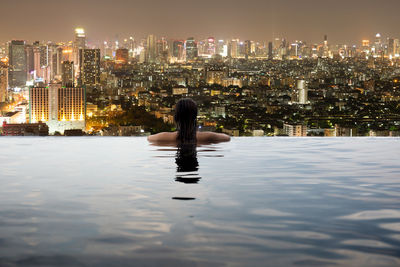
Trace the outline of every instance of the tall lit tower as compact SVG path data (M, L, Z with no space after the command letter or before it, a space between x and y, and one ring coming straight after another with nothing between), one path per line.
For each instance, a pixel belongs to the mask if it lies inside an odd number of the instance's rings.
M328 39L327 35L324 35L323 50L323 57L328 57L329 55Z
M233 39L230 43L230 52L229 54L231 58L237 58L238 56L238 49L239 39Z
M307 104L308 102L308 90L306 85L305 80L298 80L297 83L297 87L299 99L299 104Z
M207 54L211 56L215 55L216 51L215 38L213 37L209 37L207 40Z
M172 50L172 54L177 60L181 60L183 59L184 43L183 41L177 40L173 42Z
M195 38L191 37L186 40L186 58L187 60L191 60L195 59L198 55L198 51L197 44L194 39Z
M27 77L27 64L25 46L25 41L18 40L14 40L9 43L9 85L11 88L16 87L22 87L26 85Z
M72 87L74 83L74 66L73 62L67 61L63 61L61 64L61 74L62 86Z
M79 49L79 60L80 75L78 84L86 86L93 87L100 83L100 49Z
M154 63L156 62L157 54L157 49L156 38L154 35L150 35L147 38L147 40L146 45L147 43L146 52L146 62L149 63Z
M7 98L8 77L8 66L4 63L0 61L0 103L5 102Z
M75 50L82 49L86 48L86 37L85 32L83 28L76 28L75 31L73 43L73 47Z
M268 44L268 59L272 60L273 58L273 44L274 43L270 42Z
M79 64L80 60L79 55L79 50L81 49L85 49L86 47L86 37L85 32L83 28L76 28L75 31L73 43L73 61L75 65L75 70L78 71L79 71Z
M389 38L388 41L388 53L389 57L394 57L396 53L395 40L393 38Z
M245 46L245 54L244 52L246 59L251 55L251 41L249 40L245 40L244 44Z
M374 49L375 55L380 55L382 50L382 45L381 34L379 33L377 33L375 37Z

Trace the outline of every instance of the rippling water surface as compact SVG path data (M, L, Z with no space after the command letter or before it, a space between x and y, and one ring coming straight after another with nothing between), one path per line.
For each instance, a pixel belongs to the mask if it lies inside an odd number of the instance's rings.
M133 266L313 266L317 265L362 266L400 266L400 138L235 138L229 143L198 147L196 151L179 151L175 148L150 146L144 138L49 138L0 138L0 266Z

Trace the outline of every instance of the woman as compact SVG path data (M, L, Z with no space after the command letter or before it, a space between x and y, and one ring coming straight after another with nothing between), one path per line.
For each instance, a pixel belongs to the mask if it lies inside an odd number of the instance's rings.
M154 143L175 143L179 145L184 144L197 144L212 143L225 142L230 141L229 135L210 132L197 132L197 105L191 98L185 98L178 101L176 105L174 119L177 126L177 132L165 132L149 136L147 141Z

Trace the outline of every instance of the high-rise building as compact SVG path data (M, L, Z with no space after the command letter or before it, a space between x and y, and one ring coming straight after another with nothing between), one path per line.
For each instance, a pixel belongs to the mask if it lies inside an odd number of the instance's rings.
M224 40L218 40L217 44L216 45L216 54L223 56L221 57L226 57L227 55L228 50Z
M216 51L215 37L214 39L214 37L210 37L207 39L206 48L207 46L207 51L206 51L208 55L212 56L215 55Z
M186 42L185 47L186 45L186 60L193 60L198 57L198 51L197 44L194 39L195 38L191 37L187 39Z
M100 49L79 49L79 60L80 58L79 67L80 68L79 75L79 85L85 85L83 86L93 87L97 86L100 82Z
M76 27L74 36L73 45L74 49L85 49L86 47L86 37L85 32L83 28L77 28Z
M297 88L299 96L299 104L301 104L303 105L308 103L308 90L306 85L306 81L304 80L298 80L297 83Z
M128 46L129 51L129 55L130 57L134 57L134 52L136 48L136 44L134 39L135 38L131 37L129 39L129 46L128 44L129 48Z
M245 54L246 60L251 54L251 42L250 40L246 40L244 43L245 51L244 56Z
M238 57L239 43L239 39L233 39L230 43L229 56L232 58L236 58Z
M85 130L86 102L86 92L84 88L66 87L62 87L61 84L51 84L47 87L31 87L29 90L29 102L30 106L29 111L30 111L29 116L30 123L35 123L39 121L44 122L48 125L50 134L57 132L64 133L65 130L74 129L78 129Z
M157 58L157 49L156 38L154 35L150 35L147 37L146 48L146 62L149 63L155 63Z
M56 49L55 53L53 55L53 65L54 69L53 70L55 79L61 80L62 71L63 53L63 48L59 46Z
M9 85L11 88L18 87L22 87L26 85L27 77L27 64L25 46L25 41L18 40L14 40L9 43Z
M272 60L273 58L273 44L274 43L270 42L268 44L268 59Z
M76 65L79 61L79 50L81 49L85 49L86 47L86 37L85 32L83 28L76 28L75 31L73 43L73 47L74 61Z
M116 63L121 64L127 64L129 60L129 50L124 48L121 48L116 50Z
M34 65L34 46L32 45L28 45L28 43L25 47L26 54L27 60L27 71L29 79L33 79Z
M173 42L173 49L172 53L173 57L174 57L178 60L182 60L183 59L184 49L184 42L178 40Z
M62 86L71 87L73 87L74 81L74 66L73 62L69 61L65 61L61 63L61 73Z
M395 40L393 38L389 38L388 41L388 54L390 57L394 57L396 53Z
M6 102L7 98L8 77L8 66L4 63L0 62L0 103L5 102Z

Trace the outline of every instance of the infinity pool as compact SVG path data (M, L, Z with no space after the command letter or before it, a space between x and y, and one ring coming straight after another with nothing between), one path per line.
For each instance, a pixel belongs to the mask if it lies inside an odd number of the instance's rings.
M362 266L400 266L400 138L234 138L230 143L202 146L185 158L172 147L149 146L145 138L57 137L35 138L12 138L0 138L0 266L222 266L313 266L317 265Z

